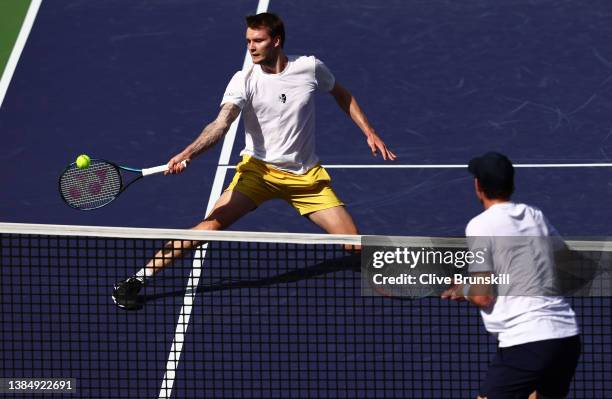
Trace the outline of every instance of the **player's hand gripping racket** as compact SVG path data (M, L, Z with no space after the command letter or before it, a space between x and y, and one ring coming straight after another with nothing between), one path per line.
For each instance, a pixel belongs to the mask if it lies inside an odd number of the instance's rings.
M162 165L150 168L140 169L117 165L106 160L92 159L88 167L80 169L75 162L68 165L59 178L59 191L62 198L69 206L79 210L90 210L102 207L110 203L136 181L143 177L168 171L168 165ZM125 184L121 171L136 173L137 177ZM182 161L183 166L187 166L187 161Z

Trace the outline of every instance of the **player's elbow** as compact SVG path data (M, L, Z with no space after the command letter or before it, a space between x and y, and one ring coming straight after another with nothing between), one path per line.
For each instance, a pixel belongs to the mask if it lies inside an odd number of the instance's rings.
M221 131L224 133L226 133L229 129L231 125L231 123L225 120L221 119L218 119L213 122L215 126L215 130L220 131Z
M348 109L349 106L352 100L352 94L348 90L336 83L334 87L330 92L338 104L344 109Z

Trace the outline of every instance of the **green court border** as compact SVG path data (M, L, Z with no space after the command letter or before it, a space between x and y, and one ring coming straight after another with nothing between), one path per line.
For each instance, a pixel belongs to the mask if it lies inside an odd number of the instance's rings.
M10 56L28 10L32 0L0 0L0 76L2 76L8 60Z

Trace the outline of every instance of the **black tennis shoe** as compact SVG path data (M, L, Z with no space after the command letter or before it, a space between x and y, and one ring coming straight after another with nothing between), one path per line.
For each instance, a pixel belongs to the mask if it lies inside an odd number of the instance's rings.
M137 310L143 308L143 298L138 294L145 284L136 277L131 277L127 279L116 283L113 289L112 299L119 308L127 310Z

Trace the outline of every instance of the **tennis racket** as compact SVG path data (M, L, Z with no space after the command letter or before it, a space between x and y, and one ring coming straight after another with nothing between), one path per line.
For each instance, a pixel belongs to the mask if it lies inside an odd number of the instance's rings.
M77 167L76 162L71 163L61 174L59 180L59 191L62 199L71 207L80 210L91 210L100 208L110 203L136 181L143 177L165 172L168 168L167 164L150 168L140 169L117 165L106 160L92 159L88 167L81 169ZM125 184L121 171L135 173L137 177ZM183 161L183 165L187 166L187 161Z
M369 286L369 291L377 295L393 299L401 299L408 300L419 299L427 297L439 297L449 286L440 279L446 277L451 277L456 270L454 266L441 263L420 263L415 267L405 264L395 262L387 264L380 268L373 267L373 259L369 258L362 266L362 272L365 272L366 281ZM394 283L388 282L384 284L385 278L393 278ZM452 250L452 248L445 248L437 247L438 251ZM390 248L380 248L390 250L392 252L396 249L392 247ZM421 281L421 275L425 275L425 279ZM415 251L424 249L415 247Z
M392 264L379 269L373 268L371 262L365 266L366 277L370 290L378 296L382 296L390 299L411 300L424 298L430 296L435 296L435 291L433 287L420 284L409 284L406 282L402 284L374 284L375 275L379 282L384 277L391 277L396 278L409 275L415 275L414 271L404 265Z

